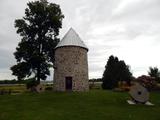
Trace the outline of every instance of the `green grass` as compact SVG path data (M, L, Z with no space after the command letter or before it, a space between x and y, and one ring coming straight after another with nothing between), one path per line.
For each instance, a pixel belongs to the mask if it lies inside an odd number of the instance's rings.
M155 106L135 105L128 105L125 100L129 99L129 97L128 93L121 92L117 92L98 90L90 90L92 91L82 93L82 92L47 92L39 94L27 93L22 94L18 95L1 95L0 98L0 120L160 120L160 94L158 93L152 93L151 96L151 102L155 104Z

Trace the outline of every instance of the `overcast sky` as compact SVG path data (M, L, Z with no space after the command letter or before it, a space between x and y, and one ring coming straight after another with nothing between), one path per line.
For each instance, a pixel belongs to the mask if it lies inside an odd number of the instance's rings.
M142 74L146 74L150 66L156 66L160 68L160 4L160 0L48 0L52 2L59 4L65 17L63 21L63 26L60 32L60 37L61 39L71 26L75 31L76 31L89 48L88 56L89 66L89 78L95 78L102 77L103 71L109 56L113 54L120 59L125 61L131 68L133 75L137 77ZM18 18L22 18L24 15L24 11L26 7L27 0L0 0L0 79L10 79L14 78L11 74L10 67L15 64L15 60L13 54L17 45L20 40L20 36L16 34L16 30L14 27L14 20ZM48 79L52 79L51 75Z

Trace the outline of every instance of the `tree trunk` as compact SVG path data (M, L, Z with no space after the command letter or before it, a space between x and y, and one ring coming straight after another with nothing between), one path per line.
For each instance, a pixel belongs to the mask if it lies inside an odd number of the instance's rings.
M38 84L40 84L40 62L37 70L37 78Z
M38 62L37 75L37 79L39 85L40 83L40 78L41 68L40 70L41 65L40 61L38 61L39 63ZM39 53L39 59L41 56L41 44L37 45L39 46L38 55ZM40 38L41 40L41 37Z

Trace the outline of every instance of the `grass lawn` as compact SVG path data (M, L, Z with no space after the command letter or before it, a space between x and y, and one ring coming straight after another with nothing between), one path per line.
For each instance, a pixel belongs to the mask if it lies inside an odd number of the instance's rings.
M18 95L1 95L0 98L0 120L160 120L160 93L152 93L151 96L151 102L155 104L155 106L135 105L129 105L125 102L129 97L127 93L121 92L117 92L98 90L90 90L92 91L82 93L80 92L69 92L71 93L63 92L47 92L39 94L27 93L22 94Z

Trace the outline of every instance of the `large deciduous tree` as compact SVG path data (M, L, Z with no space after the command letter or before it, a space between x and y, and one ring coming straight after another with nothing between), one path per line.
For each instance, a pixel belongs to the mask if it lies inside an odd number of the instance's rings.
M48 74L49 75L50 74L49 67L53 66L54 58L54 49L57 44L59 41L58 37L59 33L59 29L62 28L62 21L64 17L62 13L59 5L52 3L48 3L48 1L46 0L41 0L39 1L29 2L26 9L25 10L25 16L21 19L16 19L15 22L15 28L17 28L17 32L21 37L22 38L18 45L18 47L16 47L16 51L14 55L17 61L17 64L11 67L12 73L14 75L20 80L22 80L27 77L31 76L35 76L36 81L40 82L40 79L45 80Z
M130 82L132 78L132 74L129 69L129 66L125 64L125 62L121 60L120 60L116 57L115 57L112 55L111 55L108 60L107 65L106 63L104 74L103 72L102 82L103 80L102 87L104 89L112 89L118 86L118 82L125 81L128 83L130 83Z

